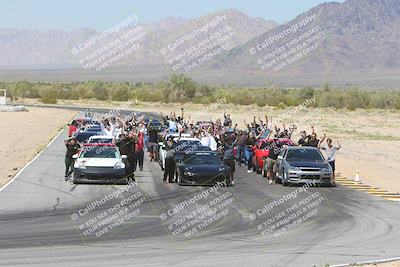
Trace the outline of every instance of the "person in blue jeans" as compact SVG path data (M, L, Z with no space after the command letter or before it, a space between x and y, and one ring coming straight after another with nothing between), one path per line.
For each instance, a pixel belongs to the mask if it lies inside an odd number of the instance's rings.
M255 136L252 131L251 133L250 131L249 137L248 135L246 146L244 150L244 157L247 164L247 172L250 173L252 172L252 168L253 166L252 162L253 154L253 148L255 144L256 140Z
M242 131L238 133L240 134L239 135L237 139L236 152L236 159L239 166L240 166L244 158L244 154L247 143L247 140L248 136L246 132Z

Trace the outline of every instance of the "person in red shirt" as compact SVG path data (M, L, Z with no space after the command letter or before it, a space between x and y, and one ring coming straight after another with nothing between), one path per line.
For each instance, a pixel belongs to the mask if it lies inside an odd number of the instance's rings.
M135 149L134 166L134 170L136 170L138 163L139 165L139 170L142 171L143 171L144 152L144 134L141 130L138 134L137 141L135 145Z
M73 121L70 125L69 123L68 137L72 137L72 136L78 129L75 121Z

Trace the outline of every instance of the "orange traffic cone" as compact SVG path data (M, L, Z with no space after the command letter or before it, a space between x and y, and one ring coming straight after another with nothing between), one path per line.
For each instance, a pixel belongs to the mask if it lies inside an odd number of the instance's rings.
M360 183L361 183L361 179L359 175L359 170L357 170L356 173L355 178L355 182Z

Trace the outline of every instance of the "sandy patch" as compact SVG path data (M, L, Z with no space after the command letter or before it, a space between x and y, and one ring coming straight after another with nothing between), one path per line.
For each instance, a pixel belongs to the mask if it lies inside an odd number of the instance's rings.
M0 186L5 184L9 180L28 162L41 150L43 149L65 124L69 120L77 113L73 111L38 108L28 108L28 112L0 112L0 141Z

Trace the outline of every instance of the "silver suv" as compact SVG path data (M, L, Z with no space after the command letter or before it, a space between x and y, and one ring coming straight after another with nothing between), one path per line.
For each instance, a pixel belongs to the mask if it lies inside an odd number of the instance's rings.
M320 150L314 147L307 147L302 146L298 147L289 147L282 150L277 159L277 165L276 182L281 183L285 186L292 184L308 183L313 182L321 185L334 186L332 168L326 161Z

